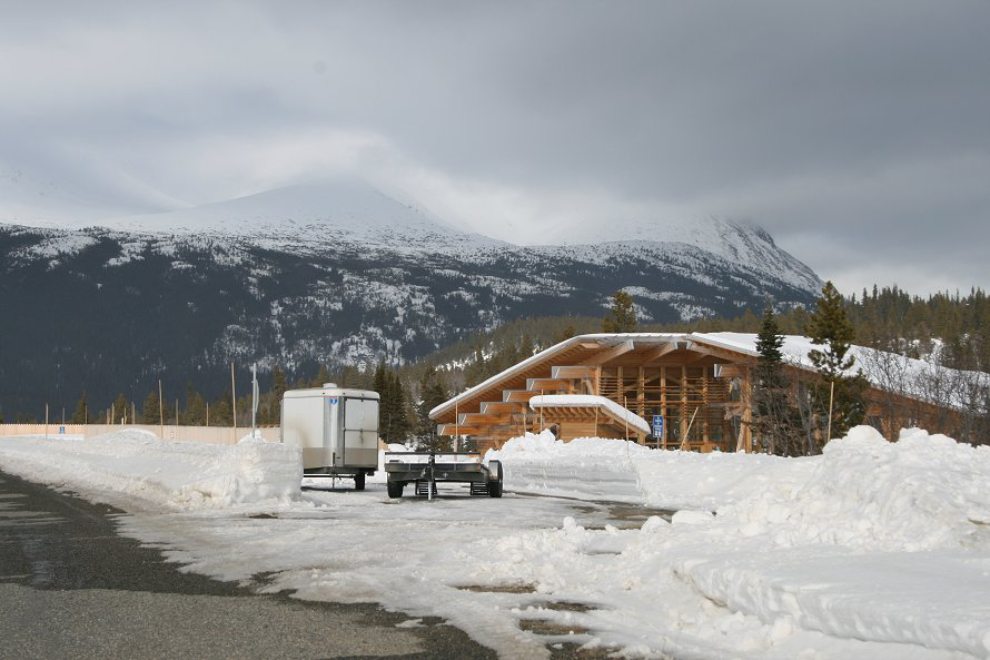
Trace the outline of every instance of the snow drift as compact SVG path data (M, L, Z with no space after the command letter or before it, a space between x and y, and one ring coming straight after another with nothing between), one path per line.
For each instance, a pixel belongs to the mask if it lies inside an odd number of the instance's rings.
M593 613L585 624L599 632L595 643L705 657L816 658L990 658L990 447L974 447L917 429L905 430L894 444L869 427L857 427L844 438L831 441L821 456L793 459L741 454L694 454L651 450L614 440L588 439L565 444L543 435L511 440L498 455L506 469L506 488L560 493L573 487L579 497L594 497L594 487L580 482L623 473L623 497L649 504L702 509L678 512L669 524L655 517L638 532L587 531L566 520L563 529L505 538L488 554L497 558L485 569L491 580L522 579L562 598L591 599L623 616ZM615 561L589 560L589 552L617 552ZM552 554L553 563L537 561Z
M237 446L218 446L199 443L162 441L148 431L124 430L86 440L67 438L20 437L0 439L0 468L28 479L83 493L89 497L113 504L135 504L179 510L219 507L271 499L289 499L299 495L302 474L301 459L298 448L246 438Z
M582 438L567 442L556 440L552 433L545 431L539 435L530 434L510 440L498 451L490 451L485 459L500 459L506 472L506 488L518 492L558 495L593 501L602 500L640 504L663 509L702 509L711 511L766 489L790 489L807 478L813 468L814 459L788 459L760 454L724 453L703 454L677 451L659 451L621 440L596 438Z

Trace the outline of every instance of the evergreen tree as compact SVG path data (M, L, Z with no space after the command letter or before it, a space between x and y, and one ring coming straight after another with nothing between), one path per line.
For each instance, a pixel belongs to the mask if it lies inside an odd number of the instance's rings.
M373 380L372 389L380 395L380 399L383 403L388 397L388 387L390 383L388 376L388 370L383 357L376 368Z
M450 450L450 439L445 437L444 442L439 442L436 433L436 423L428 417L431 410L449 399L449 394L441 376L433 366L426 368L420 381L420 401L416 408L416 424L417 450L423 451L432 448L442 451Z
M113 403L111 408L113 415L112 424L119 424L123 418L130 416L130 407L123 393L120 393Z
M326 366L321 364L318 372L314 379L310 383L310 387L322 387L325 383L330 382L330 377L329 372Z
M86 394L84 391L77 403L70 420L71 424L85 424L89 422L89 412Z
M841 295L830 281L824 285L816 310L809 319L807 334L815 345L823 348L809 351L809 357L821 377L821 382L816 385L813 398L818 408L810 418L814 420L816 444L814 448L817 452L829 438L825 436L830 433L831 437L841 437L851 428L863 422L866 410L866 394L868 382L860 369L854 374L848 373L855 366L855 358L848 353L855 338L855 331L847 317ZM831 401L831 418L828 413Z
M784 374L782 349L785 338L780 334L772 304L768 301L765 309L763 322L757 340L758 360L754 375L755 383L753 394L754 417L752 430L760 439L764 450L774 454L789 455L799 455L803 453L799 430L796 424L796 416L790 404L788 395L789 384Z
M574 325L570 324L565 327L559 334L554 337L554 343L559 343L576 336L577 332Z
M853 367L854 359L848 352L855 337L855 332L845 313L842 297L831 282L825 282L815 313L809 319L806 333L815 345L822 346L824 350L814 349L809 352L809 358L821 375L831 382Z
M637 325L637 321L633 299L628 293L620 290L616 292L612 295L613 300L611 308L603 323L603 331L607 333L624 333L635 332Z
M161 423L161 412L159 402L158 390L152 390L145 399L142 408L142 419L144 424L153 425L157 425Z
M385 409L386 419L386 433L385 438L386 442L402 444L407 440L411 430L411 426L408 395L398 373L390 370L387 376L389 382L387 388L388 398Z
M227 389L223 394L215 399L210 406L210 426L232 426L233 422L231 407L231 393Z
M205 425L206 411L206 402L200 393L196 391L192 383L188 382L186 388L186 409L182 419L183 424L187 425L198 426Z
M272 377L273 381L272 390L273 400L271 406L270 418L269 423L281 424L281 408L283 396L288 389L288 384L285 372L277 365L273 368Z

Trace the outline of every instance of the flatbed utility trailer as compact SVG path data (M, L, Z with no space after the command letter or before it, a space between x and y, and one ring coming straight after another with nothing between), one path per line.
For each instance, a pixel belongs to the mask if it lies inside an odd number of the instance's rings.
M503 490L503 470L500 462L495 460L489 461L487 465L481 462L479 452L386 452L384 465L387 476L387 490L390 498L401 498L406 484L414 483L417 495L425 495L431 498L437 493L437 482L448 482L469 483L471 495L487 495L493 498L501 498ZM460 461L457 457L475 457L475 461Z

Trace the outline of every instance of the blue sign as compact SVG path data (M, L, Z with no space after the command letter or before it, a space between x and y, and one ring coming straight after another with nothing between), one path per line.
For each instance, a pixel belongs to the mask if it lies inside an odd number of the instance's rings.
M653 436L657 438L663 438L664 422L664 415L653 415L653 420L652 424L653 430Z
M65 434L66 429L65 428L64 426L60 426L59 429L59 434Z
M330 397L328 398L330 405L337 405L338 403L339 398L337 397Z

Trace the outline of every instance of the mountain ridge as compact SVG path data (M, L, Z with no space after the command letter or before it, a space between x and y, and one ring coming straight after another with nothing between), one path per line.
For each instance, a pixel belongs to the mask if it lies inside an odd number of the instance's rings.
M724 248L716 252L681 242L625 241L569 246L518 246L466 233L431 220L428 215L387 196L371 200L404 217L403 229L358 213L370 193L364 189L350 215L316 212L284 230L267 215L262 223L223 223L212 231L162 223L157 231L135 231L129 220L115 228L56 229L0 224L0 304L13 312L0 315L0 405L17 409L62 396L62 405L72 405L84 387L93 396L145 396L149 384L161 377L173 392L195 377L205 393L220 393L225 386L224 365L257 361L263 370L279 364L291 374L302 372L316 364L370 366L382 357L395 364L407 363L459 340L525 316L603 315L615 290L632 293L642 323L666 323L708 316L735 316L747 309L760 310L767 295L783 308L813 303L820 281L813 272L755 230L733 229Z

